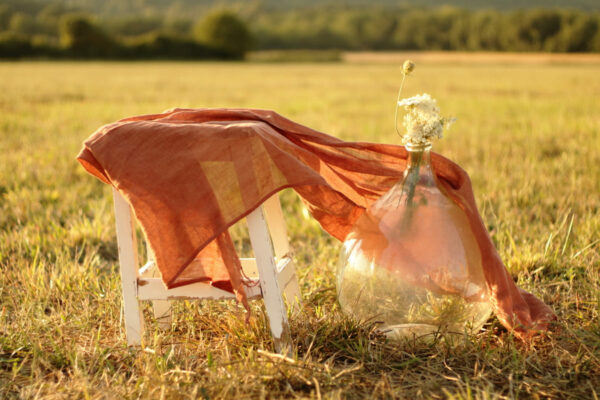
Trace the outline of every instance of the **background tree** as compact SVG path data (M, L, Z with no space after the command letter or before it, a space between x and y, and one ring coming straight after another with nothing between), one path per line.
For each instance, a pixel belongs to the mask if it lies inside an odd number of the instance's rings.
M26 14L22 12L17 12L12 15L9 22L9 30L15 33L26 35L31 35L36 33L36 26L35 19L30 15Z
M3 31L8 29L9 24L12 14L11 10L7 5L1 4L0 5L0 31Z
M592 50L592 40L598 31L599 27L598 19L595 19L587 15L580 14L573 18L572 22L566 30L562 31L563 39L566 44L564 50L568 52L586 52Z
M55 39L58 39L59 33L59 25L61 17L69 12L67 8L60 4L51 3L39 11L36 16L36 21L39 28L45 35L50 36Z
M197 24L194 30L195 36L199 41L232 58L243 58L245 54L250 48L252 44L252 36L246 24L235 14L229 11L216 11L208 15Z
M60 39L62 46L70 52L72 56L93 58L102 57L110 57L115 55L117 46L113 39L95 25L86 17L79 15L65 15L60 22Z
M104 22L103 26L114 35L123 36L136 36L143 35L159 31L163 28L163 19L157 16L148 17L146 16L130 16L124 17L112 18Z
M501 50L500 37L499 38L504 17L499 15L495 12L491 11L481 11L476 13L471 17L469 37L467 41L467 49L475 51L480 50L485 50L490 51Z

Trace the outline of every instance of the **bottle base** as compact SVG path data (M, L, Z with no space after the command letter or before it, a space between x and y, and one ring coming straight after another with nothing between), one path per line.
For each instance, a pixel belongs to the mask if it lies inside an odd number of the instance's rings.
M450 335L455 336L459 335L460 336L467 332L450 331L439 326L427 324L421 324L410 323L406 324L402 324L392 325L380 328L378 329L381 333L385 334L388 339L393 340L419 339L428 341L440 336L445 336Z

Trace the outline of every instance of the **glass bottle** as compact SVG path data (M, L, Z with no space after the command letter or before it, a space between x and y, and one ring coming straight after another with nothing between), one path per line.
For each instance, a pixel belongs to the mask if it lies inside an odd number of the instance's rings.
M450 333L474 332L480 329L491 313L480 251L466 215L458 205L446 195L445 190L438 183L430 162L430 143L415 145L407 144L408 163L402 179L363 213L343 244L339 260L337 280L338 299L343 311L361 320L381 322L380 330L392 338L423 336L437 332Z

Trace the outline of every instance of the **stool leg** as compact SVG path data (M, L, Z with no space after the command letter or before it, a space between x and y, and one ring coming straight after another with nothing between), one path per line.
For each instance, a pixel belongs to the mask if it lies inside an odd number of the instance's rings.
M284 290L284 295L292 313L299 311L302 305L302 297L299 285L297 276L295 271L295 267L292 260L292 265L289 265L288 268L294 268L294 273L292 278L287 285Z
M159 328L164 329L170 329L172 321L171 312L171 302L167 300L155 300L152 302L153 306L153 310L155 318L158 322Z
M288 240L287 230L278 193L275 194L263 203L263 210L264 214L273 244L274 249L277 262L281 262L284 257L292 257L290 246ZM279 288L284 290L285 298L292 312L300 310L302 298L295 269L293 262L285 267L293 270L292 279L288 282L284 288Z
M137 261L137 246L135 232L134 218L129 205L119 192L113 189L113 193L116 225L120 270L122 282L123 303L127 342L131 346L140 346L144 328L143 321L143 317L137 297L138 259Z
M289 255L290 249L285 222L278 194L275 194L265 201L262 206L265 219L266 219L276 257L278 261L284 257Z
M277 269L273 252L272 245L262 207L259 207L247 216L250 240L255 254L260 283L271 332L274 340L275 350L279 352L289 352L291 349L291 340L285 305L282 296L282 292L277 280Z
M171 301L167 300L153 300L152 303L154 316L158 323L159 329L168 329L171 327L172 319ZM159 277L160 274L157 268L154 255L151 248L146 241L146 250L148 262L149 261L153 262L153 266L147 271L142 274L142 277Z

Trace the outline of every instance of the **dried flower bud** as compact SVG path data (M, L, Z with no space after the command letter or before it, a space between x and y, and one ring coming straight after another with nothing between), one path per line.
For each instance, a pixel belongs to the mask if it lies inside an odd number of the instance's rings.
M403 69L402 71L405 76L409 75L414 69L415 68L415 64L414 62L410 60L406 60L403 64Z

